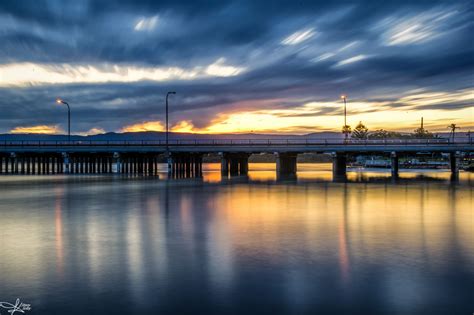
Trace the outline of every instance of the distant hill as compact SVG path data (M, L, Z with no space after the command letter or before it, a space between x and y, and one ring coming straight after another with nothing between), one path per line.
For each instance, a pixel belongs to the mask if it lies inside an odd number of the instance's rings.
M343 135L338 132L320 132L303 135L279 134L280 135L271 134L256 134L252 133L240 134L205 134L183 133L169 133L169 140L184 139L233 139L317 139L342 139ZM87 136L72 135L71 139L76 141L93 140L111 141L138 140L165 140L165 132L134 132L120 133L111 132L107 133ZM29 141L48 140L67 140L67 135L24 134L0 134L0 141L31 140ZM457 139L464 139L468 137L465 132L459 132L455 135ZM434 133L440 137L447 138L451 136L448 132Z
M256 134L252 133L240 134L205 134L183 133L169 133L169 140L180 139L252 139L297 139L301 138L322 139L334 138L338 139L343 137L339 133L333 132L324 132L322 133L315 133L304 135L293 135L283 134L279 135L271 134ZM71 140L100 140L104 141L125 140L165 140L165 132L137 132L117 133L111 132L107 133L87 136L72 135ZM24 134L0 134L0 141L27 140L33 141L36 140L67 140L67 135Z

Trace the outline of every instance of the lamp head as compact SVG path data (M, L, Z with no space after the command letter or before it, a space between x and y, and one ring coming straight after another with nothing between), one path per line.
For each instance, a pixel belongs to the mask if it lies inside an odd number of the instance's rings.
M344 100L348 97L345 95L341 95L341 99L345 99Z
M168 92L168 94L176 94L176 92L175 91L172 91Z
M57 102L55 103L62 104L68 105L68 103L62 99L61 98L57 98L56 101Z

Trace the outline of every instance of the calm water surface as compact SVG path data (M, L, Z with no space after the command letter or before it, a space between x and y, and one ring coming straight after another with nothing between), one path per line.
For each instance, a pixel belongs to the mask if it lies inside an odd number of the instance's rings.
M392 181L388 170L368 172L358 170L348 173L348 182L331 182L330 165L301 165L296 180L276 181L273 164L252 165L249 176L222 180L217 165L208 165L203 180L167 180L163 177L77 176L0 176L0 301L13 302L18 298L33 307L26 314L371 314L472 314L474 310L474 263L473 174L461 173L458 181L451 182L449 172L413 171L401 174L400 181ZM0 308L1 315L8 311Z

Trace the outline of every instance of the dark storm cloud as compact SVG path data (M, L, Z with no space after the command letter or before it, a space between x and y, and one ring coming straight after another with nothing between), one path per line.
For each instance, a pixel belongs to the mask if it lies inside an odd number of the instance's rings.
M390 101L396 107L404 104L397 101L402 92L413 89L456 91L472 87L474 66L473 27L473 7L470 2L404 1L363 1L351 2L305 1L121 1L20 1L3 1L0 5L0 64L25 62L56 64L89 65L115 64L148 67L179 67L185 69L208 66L223 57L227 64L244 67L245 71L235 77L157 82L66 84L0 88L0 131L6 131L18 125L62 124L63 118L51 100L60 95L74 103L75 131L84 131L96 126L113 131L132 123L150 120L161 120L165 91L172 89L180 92L173 100L172 121L191 120L197 127L205 127L217 114L243 110L276 109L292 109L308 102L335 100L342 91L362 100ZM291 46L281 43L297 31L310 31L313 37ZM469 101L453 104L442 102L429 108L451 110L469 106ZM412 25L411 20L423 26L408 36L401 33ZM340 110L322 109L313 114L320 115L338 115ZM310 115L294 113L288 116ZM382 89L385 97L379 96Z

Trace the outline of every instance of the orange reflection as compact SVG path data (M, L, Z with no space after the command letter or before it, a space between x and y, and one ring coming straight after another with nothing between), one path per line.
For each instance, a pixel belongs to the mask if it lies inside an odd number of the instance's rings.
M340 217L339 222L338 231L339 231L338 235L339 241L339 261L341 272L341 276L344 283L346 283L350 280L349 265L349 260L347 244L346 233L346 227L345 220L346 222L346 217L345 213Z
M222 180L221 171L220 173L221 167L220 163L206 163L204 164L203 165L203 181L205 182L212 183L216 183L221 181Z
M58 195L55 200L55 242L56 254L57 268L60 274L63 275L64 259L63 235L62 212L61 203L61 199Z

